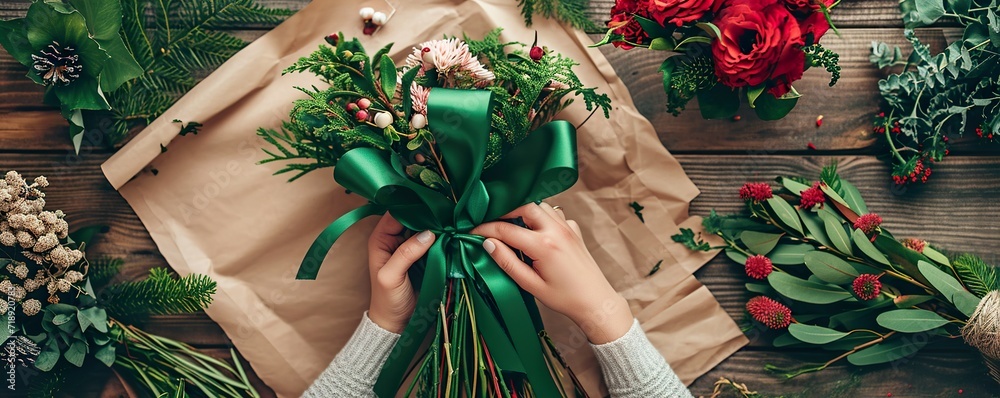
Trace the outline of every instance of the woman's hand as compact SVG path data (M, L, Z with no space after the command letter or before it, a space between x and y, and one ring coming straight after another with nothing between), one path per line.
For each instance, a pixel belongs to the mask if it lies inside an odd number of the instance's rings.
M616 292L604 276L586 247L578 223L566 219L561 211L543 203L523 205L503 218L521 217L528 228L523 228L507 222L493 222L480 225L471 232L486 237L483 245L497 263L519 285L548 307L569 317L582 329L592 343L601 344L615 340L627 333L633 323L633 316L625 299ZM533 267L526 264L513 252L512 247L520 250L533 260Z
M375 324L384 329L396 333L402 333L414 310L416 301L413 288L407 274L408 269L427 252L436 238L430 231L425 231L406 239L404 235L404 227L390 215L386 214L378 223L368 241L370 276L372 286L370 307L368 316Z

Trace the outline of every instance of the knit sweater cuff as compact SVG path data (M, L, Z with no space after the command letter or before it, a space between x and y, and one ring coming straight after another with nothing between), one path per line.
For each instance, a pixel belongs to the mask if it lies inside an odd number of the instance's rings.
M349 341L335 359L336 365L345 369L349 369L357 375L371 379L369 384L374 385L380 372L381 368L390 354L393 347L399 339L400 335L381 328L370 319L366 311L361 322Z
M691 397L690 393L669 366L664 358L651 343L640 326L638 320L634 320L632 327L625 335L614 341L604 344L592 346L601 367L611 396L624 398L641 397Z

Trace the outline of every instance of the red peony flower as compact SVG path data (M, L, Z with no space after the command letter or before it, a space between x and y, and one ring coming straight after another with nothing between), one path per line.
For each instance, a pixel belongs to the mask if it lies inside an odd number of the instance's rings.
M854 228L859 229L867 235L869 235L876 231L876 230L880 225L883 221L881 217L874 213L870 213L859 216L854 222Z
M755 202L759 202L764 201L773 197L773 192L771 186L766 183L746 183L740 188L739 193L740 197L745 200L752 200Z
M927 242L923 240L911 238L905 238L899 241L906 247L917 252L922 253L926 246Z
M716 75L724 85L735 88L768 84L768 92L778 98L790 91L791 83L801 78L805 67L805 55L801 48L805 43L798 22L783 4L773 0L735 0L729 5L722 9L713 22L720 28L721 36L713 41L712 48Z
M717 12L724 1L720 0L649 0L648 10L651 18L662 25L673 24L679 27L686 23L695 21L700 19L710 12Z
M818 181L812 187L802 191L801 193L800 208L805 209L809 209L816 205L820 205L824 203L826 199Z
M773 265L770 259L763 255L749 256L745 263L745 272L750 278L761 280L766 278L773 270Z
M746 305L746 309L754 319L772 329L778 330L786 328L791 323L792 319L791 310L784 305L766 296L758 296L749 300Z
M611 18L608 24L608 28L615 28L614 33L622 36L625 41L618 41L611 43L616 47L627 50L635 47L631 43L642 43L649 38L648 34L644 31L639 23L635 19L633 15L648 16L647 10L648 0L618 0L611 10Z
M861 274L852 283L853 290L859 299L867 301L867 300L871 300L879 296L882 286L878 275L870 274Z

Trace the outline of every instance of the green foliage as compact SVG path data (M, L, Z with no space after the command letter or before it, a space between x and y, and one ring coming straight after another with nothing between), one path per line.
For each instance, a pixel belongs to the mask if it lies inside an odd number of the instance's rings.
M193 274L177 278L164 268L152 268L149 277L143 280L112 285L105 288L100 296L100 303L113 318L124 322L131 323L145 319L148 315L161 315L191 313L205 309L212 302L212 296L216 291L216 283L205 275Z
M697 96L698 92L711 89L716 85L717 79L714 74L714 65L711 57L706 54L694 57L677 57L667 58L659 70L664 74L663 78L664 88L667 94L667 111L677 117L684 110L688 102Z
M995 266L990 265L986 263L979 257L969 254L962 254L952 261L955 271L966 288L980 298L984 297L989 291L996 290L1000 290L1000 273Z
M922 175L917 169L918 160L929 170L930 161L941 161L948 152L948 136L957 136L975 131L980 138L1000 134L1000 53L1000 18L996 2L977 1L907 0L900 3L904 22L908 29L903 33L913 48L908 57L903 57L903 50L878 42L873 42L870 60L881 68L901 67L900 72L891 74L879 82L879 89L884 101L883 112L875 121L875 133L884 134L893 158L893 176L897 184L925 182L928 175ZM953 18L964 26L964 36L947 46L941 53L933 54L928 46L919 40L912 29L930 24L945 16Z
M198 83L202 77L219 66L248 43L228 32L230 28L251 25L273 26L281 22L291 11L263 7L250 0L220 0L210 1L188 0L120 0L122 8L122 33L127 47L145 73L123 85L120 89L107 93L111 112L85 115L85 120L98 121L109 116L113 122L106 136L108 145L113 145L126 137L131 129L149 124Z
M540 15L546 18L556 19L575 28L589 32L599 31L599 27L586 15L586 10L589 9L589 0L519 0L519 2L526 25L531 27L534 15Z
M711 245L700 238L700 236L696 236L692 229L686 228L680 228L680 234L671 237L673 241L684 244L688 249L696 251L707 251L711 250Z
M90 261L87 277L94 288L99 290L108 284L120 271L124 263L124 260L117 258L104 257L99 259Z
M806 55L806 62L809 67L822 67L831 74L831 79L829 83L830 87L834 86L840 79L841 68L839 65L839 55L817 43L802 48Z
M67 372L65 367L61 366L47 372L42 372L34 375L30 378L30 382L26 383L25 397L29 398L51 398L59 396L59 393L64 392L67 381Z

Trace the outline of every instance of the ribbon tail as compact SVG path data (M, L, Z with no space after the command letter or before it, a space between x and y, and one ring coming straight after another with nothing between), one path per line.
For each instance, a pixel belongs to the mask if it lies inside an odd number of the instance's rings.
M296 279L301 280L315 280L318 274L320 268L327 254L331 249L336 240L348 229L359 221L369 216L378 215L385 213L385 208L370 202L345 214L336 220L323 230L309 248L297 272Z

